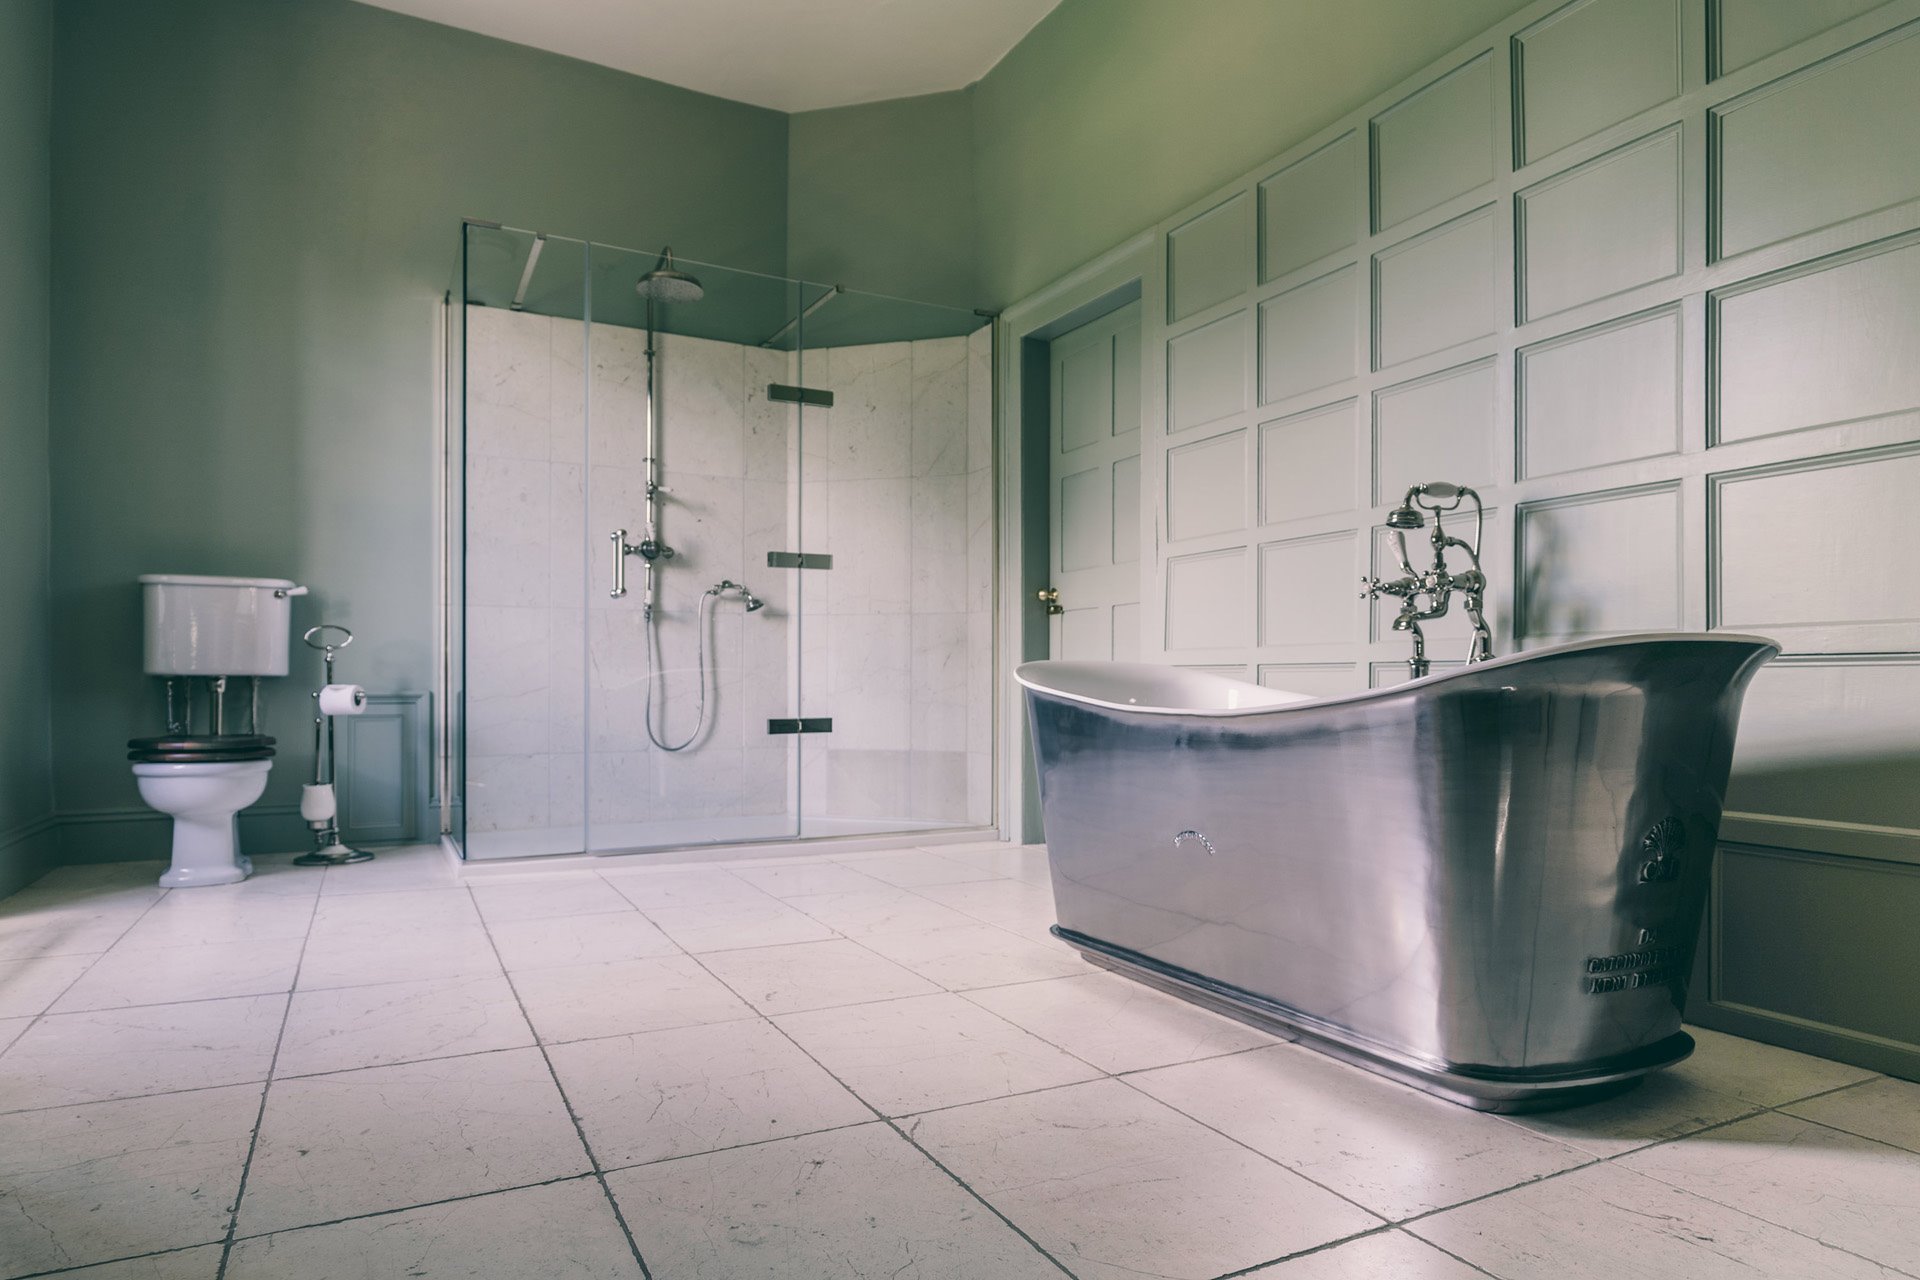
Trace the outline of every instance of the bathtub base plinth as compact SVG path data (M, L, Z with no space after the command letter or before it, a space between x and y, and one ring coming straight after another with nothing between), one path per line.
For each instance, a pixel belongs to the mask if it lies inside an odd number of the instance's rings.
M1650 1072L1675 1064L1691 1054L1695 1041L1682 1031L1630 1054L1586 1063L1558 1065L1550 1069L1504 1069L1473 1065L1431 1063L1367 1042L1302 1011L1055 924L1050 931L1096 965L1176 997L1474 1110L1512 1114L1551 1110L1594 1102L1631 1090Z

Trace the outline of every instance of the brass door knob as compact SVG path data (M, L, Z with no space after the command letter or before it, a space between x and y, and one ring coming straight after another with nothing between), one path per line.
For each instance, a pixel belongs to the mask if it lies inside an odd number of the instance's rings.
M1059 588L1049 587L1040 589L1036 593L1036 598L1044 606L1047 615L1058 615L1064 613L1064 608L1059 602Z

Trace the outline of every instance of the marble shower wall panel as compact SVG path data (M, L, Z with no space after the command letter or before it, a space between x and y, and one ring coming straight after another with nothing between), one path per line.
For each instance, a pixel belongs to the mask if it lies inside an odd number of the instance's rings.
M807 743L802 756L803 811L840 817L895 818L959 824L988 821L987 771L969 756L991 754L991 728L970 723L969 707L991 701L990 629L973 626L972 615L988 618L992 593L992 460L989 343L957 337L805 352L801 376L807 385L830 387L836 399L825 421L824 465L824 484L802 485L808 500L801 520L809 549L831 552L835 565L803 606L809 629L802 657L802 701L810 714L833 716L834 732L823 744ZM813 478L810 442L803 442L802 465ZM970 638L984 630L990 640L976 653Z
M556 626L555 606L579 601L564 594L578 570L565 550L579 526L579 440L569 450L553 419L556 399L569 404L554 388L568 379L568 368L554 358L556 321L540 316L470 306L467 315L467 622L467 821L473 832L547 826L552 819L552 756L579 751L579 739L563 733L579 720L555 686L568 672L556 663L556 635L576 634L578 627ZM577 348L571 370L577 384L580 364Z

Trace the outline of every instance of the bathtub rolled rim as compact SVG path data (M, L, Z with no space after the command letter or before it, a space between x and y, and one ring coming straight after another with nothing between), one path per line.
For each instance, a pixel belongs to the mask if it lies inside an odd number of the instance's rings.
M1322 697L1302 695L1212 673L1151 663L1128 663L1047 659L1022 663L1014 671L1015 680L1027 690L1080 705L1144 715L1230 718L1301 711L1399 696L1413 689L1428 689L1450 682L1561 655L1655 644L1737 644L1763 650L1768 661L1782 652L1778 641L1754 634L1729 632L1645 632L1577 641L1518 652L1433 673L1421 678L1379 688ZM1048 681L1074 676L1114 685L1131 673L1138 673L1141 688L1167 684L1170 670L1181 685L1216 690L1227 705L1172 705L1113 700Z

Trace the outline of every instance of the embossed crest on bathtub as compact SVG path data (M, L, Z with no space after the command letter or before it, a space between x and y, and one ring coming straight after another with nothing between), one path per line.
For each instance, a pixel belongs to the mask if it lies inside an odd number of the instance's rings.
M1641 852L1648 856L1639 868L1639 882L1644 883L1669 883L1678 879L1680 874L1680 855L1685 843L1685 828L1678 818L1670 816L1657 823L1641 840Z

